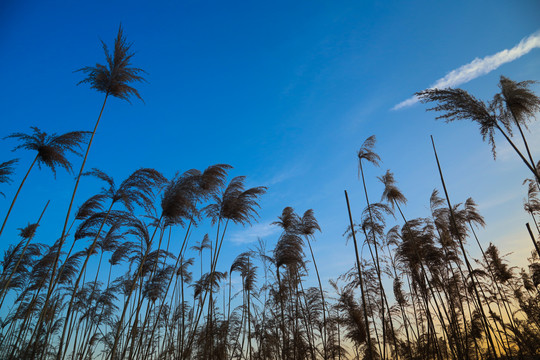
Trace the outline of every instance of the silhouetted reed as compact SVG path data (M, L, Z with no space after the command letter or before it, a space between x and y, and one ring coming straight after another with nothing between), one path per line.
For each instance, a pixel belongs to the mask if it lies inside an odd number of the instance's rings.
M314 241L321 227L312 208L300 214L287 205L273 224L281 233L270 241L260 238L255 246L246 245L229 265L219 263L231 226L250 226L257 221L261 197L268 191L263 185L247 189L245 176L228 177L232 166L218 163L202 171L194 169L181 172L169 180L152 168L138 169L120 183L99 169L83 172L87 156L109 95L129 101L132 96L142 98L131 83L143 81L143 70L131 66L133 55L120 27L112 54L103 42L106 64L79 69L88 76L80 82L106 95L93 133L80 131L50 136L33 126L31 134L16 133L7 137L22 142L16 147L37 152L12 201L3 224L1 234L24 182L35 164L72 171L67 153L78 154L82 144L89 142L75 183L61 236L51 244L39 226L47 220L43 213L19 231L20 238L8 246L0 263L0 305L2 309L0 332L0 359L102 359L106 360L133 359L292 359L296 360L337 359L469 360L492 359L534 359L540 357L540 255L533 250L528 269L513 268L495 245L483 243L476 232L486 224L473 199L451 204L437 152L433 146L444 197L435 189L426 201L429 215L415 218L405 217L408 200L398 187L395 175L389 170L379 177L380 202L369 201L377 193L366 185L366 163L378 166L382 159L374 152L375 136L368 137L357 152L362 210L353 215L351 199L345 190L348 217L345 235L353 240L354 254L350 256L351 269L325 285ZM487 104L460 89L431 89L418 93L423 102L435 102L445 121L467 119L479 124L482 136L495 148L495 132L500 132L535 176L526 180L524 209L533 221L527 228L536 247L540 210L538 169L524 131L540 107L540 100L530 89L532 81L516 82L502 76L499 83L500 92ZM71 217L79 182L84 175L99 179L102 188L80 204ZM0 184L12 182L17 159L0 164ZM517 126L525 151L520 151L512 137L512 129ZM467 250L473 240L482 256L474 260ZM197 233L200 225L209 226L215 235ZM312 270L316 276L316 287L308 287ZM199 241L190 246L193 234Z

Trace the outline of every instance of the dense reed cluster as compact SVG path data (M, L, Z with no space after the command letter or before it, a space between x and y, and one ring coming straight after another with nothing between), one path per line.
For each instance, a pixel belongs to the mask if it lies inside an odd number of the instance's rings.
M120 183L99 169L85 170L86 160L109 96L129 101L132 96L142 98L131 83L143 81L143 70L130 66L133 55L120 27L112 54L104 43L106 63L80 69L88 76L80 82L104 94L104 101L93 131L77 131L51 136L34 126L31 133L14 133L7 140L18 142L15 150L30 150L36 155L9 204L0 232L1 237L19 194L25 196L23 186L34 165L73 172L70 156L82 156L64 223L58 225L60 237L51 241L50 234L41 234L39 227L47 204L38 220L19 230L20 240L0 239L11 244L0 262L0 359L107 359L307 359L438 359L534 359L540 357L540 260L536 239L540 230L536 220L540 213L540 165L534 162L524 130L540 108L540 98L530 90L531 82L516 82L501 76L499 93L487 104L460 89L430 89L416 94L424 102L434 102L442 120L474 120L495 151L495 134L500 132L532 174L524 183L527 187L524 209L530 216L533 226L527 226L533 246L529 269L512 268L493 244L484 245L475 232L486 224L473 199L452 203L445 184L443 172L433 143L443 192L434 190L429 201L429 217L409 218L405 207L408 199L399 189L393 173L388 170L378 178L382 192L376 193L366 187L365 167L379 166L381 159L374 150L376 137L367 137L357 154L360 184L364 194L362 213L353 214L347 191L343 202L349 213L342 246L349 238L353 242L356 261L346 273L327 283L322 281L311 244L321 229L312 210L299 213L287 206L273 224L282 231L271 249L263 239L237 256L231 264L218 263L230 224L249 226L257 219L260 199L266 191L265 186L246 188L244 176L229 178L230 165L222 164L180 172L170 180L154 169L138 169ZM75 197L82 177L94 177L102 183L101 191L82 202ZM11 182L18 163L16 159L0 164L1 194L11 194L6 185ZM198 238L193 229L206 222L212 232ZM467 248L478 247L482 258L472 259ZM520 145L512 136L515 129L519 131Z

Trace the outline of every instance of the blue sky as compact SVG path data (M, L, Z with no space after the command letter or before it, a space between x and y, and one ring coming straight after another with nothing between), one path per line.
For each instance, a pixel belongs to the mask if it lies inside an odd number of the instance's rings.
M273 247L279 232L270 225L287 205L301 213L312 207L323 230L313 247L324 279L333 278L353 265L352 246L346 247L342 235L348 222L343 190L350 192L354 214L359 215L365 205L357 175L356 151L369 135L377 135L376 149L383 161L381 168L366 168L371 199L378 199L382 190L375 177L391 169L409 201L407 217L428 216L430 191L440 186L428 135L434 135L454 204L473 196L489 226L479 234L483 243L493 242L523 266L531 247L525 231L522 201L526 189L520 183L530 174L498 137L499 158L493 162L488 144L482 142L477 127L469 122L448 124L438 121L419 104L391 110L397 105L463 66L513 47L540 29L538 1L406 1L308 1L284 2L118 1L4 1L0 6L0 71L4 86L0 88L2 136L36 126L49 133L92 129L104 96L84 86L75 86L83 75L72 71L104 61L100 38L111 47L120 22L136 53L132 64L147 71L147 83L136 85L146 102L111 100L107 106L86 167L100 167L119 182L139 167L153 167L170 178L177 172L223 162L235 166L230 175L247 175L249 186L267 185L270 189L261 202L260 223L251 229L231 228L220 264L225 268L260 235ZM47 199L52 198L38 241L49 243L61 234L62 217L69 201L72 176L59 172L55 182L49 169L32 172L21 194L0 245L0 251L16 240L16 229L36 220ZM500 74L516 80L540 80L540 48L531 51L459 86L486 100L498 91L497 84ZM4 161L16 156L21 158L12 186L1 188L6 195L0 202L5 210L34 155L25 152L9 153L16 144L13 140L0 141ZM99 184L84 179L77 197L79 203L99 189ZM530 139L538 139L540 127L532 124ZM203 225L191 240L199 240L207 229ZM540 159L540 147L532 140L533 153Z

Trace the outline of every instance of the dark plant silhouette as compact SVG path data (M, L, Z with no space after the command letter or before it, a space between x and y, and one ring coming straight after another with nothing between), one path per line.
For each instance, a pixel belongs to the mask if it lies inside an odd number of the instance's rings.
M60 341L58 358L61 358L62 348L67 327L70 317L73 304L74 295L77 290L91 255L93 254L100 238L101 231L108 221L114 226L120 224L125 217L120 213L118 217L111 213L113 207L116 203L120 203L132 214L136 205L142 208L147 212L153 211L153 199L155 189L159 189L167 180L157 171L153 169L139 169L133 173L116 188L114 180L103 172L97 169L94 169L86 175L92 175L101 179L107 183L108 187L102 190L102 194L109 198L110 205L106 213L96 213L85 221L78 231L79 237L94 236L86 257L81 267L79 275L73 287L72 295L67 309L66 318Z
M499 84L501 90L500 94L496 94L494 100L496 104L500 106L502 116L510 118L518 129L525 146L530 164L534 167L536 163L533 158L523 131L523 127L527 128L528 123L540 109L540 98L530 90L530 86L534 84L534 81L528 81L516 82L508 78L501 76ZM536 175L538 179L538 171ZM510 123L509 119L507 122Z
M370 253L372 254L371 245L373 245L375 256L373 260L379 283L381 301L383 349L382 356L386 359L386 342L389 338L395 340L395 335L386 336L386 325L385 314L387 312L392 333L394 333L393 324L390 310L382 282L382 273L380 265L378 246L376 238L375 224L374 217L372 213L372 207L369 200L362 162L366 161L378 167L380 162L380 156L373 151L376 140L374 134L366 139L357 153L359 170L359 175L361 176L364 193L367 205L367 213L368 217L363 222L363 228L365 228L364 224L368 224L369 231L366 233L368 248L370 249ZM397 343L393 341L394 348L394 352L397 353Z
M8 161L7 161L0 164L0 183L9 183L12 181L11 176L14 172L14 166L18 161L18 159L13 159ZM0 192L0 195L5 196L4 192Z
M123 34L122 26L120 26L114 44L114 49L111 54L106 44L102 40L102 45L106 60L106 65L97 63L95 66L89 66L76 70L86 74L88 76L77 84L89 84L91 88L108 96L113 96L129 102L131 96L135 96L141 100L142 98L137 90L130 85L129 83L146 81L140 74L146 73L142 69L133 67L131 65L132 58L134 54L131 50L132 44L127 42Z
M36 163L40 169L42 165L49 167L56 177L56 167L63 167L66 171L71 172L72 168L71 164L67 158L67 153L73 153L80 156L79 150L82 144L86 142L89 132L81 131L70 132L60 135L55 134L49 135L36 127L31 127L33 133L29 134L23 133L13 133L5 138L13 138L22 142L12 150L14 151L20 149L35 151L36 155L21 183L12 201L2 225L0 229L0 235L1 235L18 196L31 170ZM2 164L4 170L9 172L11 167L16 161L12 161Z
M368 349L368 360L372 360L373 358L374 351L371 339L368 316L367 304L364 287L364 282L362 274L362 268L359 255L358 246L354 229L354 224L352 215L348 195L346 190L345 195L347 206L350 224L349 228L352 236L355 248L356 264L357 269L358 273L359 285L361 290L363 311L364 321L364 325L366 330L366 334Z
M492 148L494 159L496 154L495 149L495 133L497 129L504 137L525 164L530 171L535 175L536 179L540 181L540 177L535 168L535 164L528 161L514 143L511 138L511 126L510 119L504 114L498 114L494 111L498 108L498 101L493 101L487 104L482 101L477 99L464 90L448 88L450 89L429 89L416 93L423 103L434 102L440 104L427 110L443 112L437 119L444 119L448 122L459 120L470 120L478 124L480 128L480 132L484 140L487 139Z
M524 181L527 186L524 208L536 226L525 225L536 251L532 251L527 269L515 268L494 244L482 242L480 229L488 226L472 198L452 205L434 143L433 147L444 194L433 191L426 206L427 217L405 218L405 206L418 200L405 198L390 170L378 177L382 202L370 202L367 184L366 162L378 166L381 158L374 152L375 136L367 138L356 155L366 204L357 218L353 218L349 196L345 190L349 225L344 234L354 242L355 264L324 288L324 274L319 274L320 259L315 259L315 234L322 229L312 209L298 215L292 207L285 207L272 225L278 226L281 234L258 239L258 243L229 246L227 230L234 225L248 226L256 222L265 187L247 188L243 175L226 180L231 166L222 164L177 173L170 181L151 168L137 169L119 185L102 170L83 171L86 157L79 172L61 237L51 239L46 230L45 206L38 220L29 221L0 259L0 359L67 360L206 359L377 360L530 360L540 356L540 264L537 217L540 213L538 168L524 131L540 108L540 100L531 90L532 81L515 82L502 76L499 83L500 92L487 104L458 89L431 89L419 94L424 102L434 101L446 120L470 119L480 125L481 134L494 146L496 131L512 141L512 132L517 126L527 154L510 143L535 176ZM132 82L143 81L143 70L131 67L133 54L120 29L111 53L103 43L107 63L79 70L88 76L82 81L105 96L94 134L109 95L129 101L131 97L141 98ZM30 134L16 133L7 137L21 141L17 147L38 152L15 197L35 164L72 171L68 153L76 154L90 133L78 132L50 136L35 127ZM69 218L80 177L91 176L101 180L102 190L86 199ZM0 183L9 183L16 159L0 164ZM236 251L228 264L220 264L225 254ZM469 253L471 243L476 242L481 252ZM194 280L192 270L200 266L200 277ZM206 227L215 232L215 241L208 236ZM192 234L199 240L191 247ZM326 267L335 265L325 257Z
M120 26L115 41L113 54L110 54L106 45L102 42L103 47L105 54L107 65L96 64L96 67L85 67L78 70L89 75L78 84L87 83L99 92L105 93L105 97L100 112L89 140L87 148L75 183L60 239L60 245L58 255L53 265L50 284L45 303L47 304L54 288L54 278L56 274L57 266L59 255L65 240L66 231L75 197L81 177L83 173L87 158L104 109L109 95L125 100L129 102L130 96L134 95L140 98L138 91L129 85L130 83L144 81L143 77L139 75L143 70L131 66L131 60L134 54L130 50L131 46L124 37L122 27Z

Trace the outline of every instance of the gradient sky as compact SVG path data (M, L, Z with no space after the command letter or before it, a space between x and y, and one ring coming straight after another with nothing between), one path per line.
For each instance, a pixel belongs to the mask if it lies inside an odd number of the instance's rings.
M540 80L540 4L537 0L515 1L274 1L270 2L206 1L24 1L4 0L0 5L0 106L3 137L36 126L49 133L92 129L104 96L76 83L84 76L73 70L105 62L99 39L112 46L120 22L136 53L132 64L147 71L147 83L136 85L146 103L133 99L132 104L113 98L107 105L85 168L99 167L120 182L139 167L153 167L170 178L177 172L223 162L234 166L231 176L247 175L249 186L267 185L270 189L261 202L260 222L252 228L231 227L219 268L228 269L234 257L251 246L259 235L273 248L280 231L270 225L287 205L301 213L312 207L323 230L313 245L323 279L335 278L353 265L352 244L346 245L342 236L348 221L343 190L349 190L353 213L358 216L365 205L357 175L356 152L368 135L377 135L376 149L383 161L381 168L366 167L371 199L378 200L383 188L375 178L391 168L409 203L405 211L408 218L429 216L429 195L440 186L429 135L434 135L453 203L458 203L470 196L475 199L489 226L478 233L483 244L496 243L515 265L524 266L531 249L524 224L528 219L522 208L526 188L520 184L530 175L501 137L497 137L498 159L493 161L488 143L483 143L476 125L466 122L448 124L434 120L435 114L425 112L426 105L397 106L417 92L438 83L441 78L487 101L496 93L500 74L517 81ZM72 188L72 176L60 171L55 182L49 169L32 172L17 203L1 241L0 252L17 240L16 229L36 220L47 199L52 201L35 241L50 243L59 236ZM0 142L1 162L19 156L20 162L12 184L1 189L6 195L0 202L5 211L34 154L9 151L18 143L10 139ZM100 189L97 182L83 178L77 198L78 204ZM540 160L540 126L533 124L529 135L533 153ZM529 37L530 52L504 53ZM192 241L200 240L208 229L203 226L194 233ZM72 158L77 169L81 160Z

